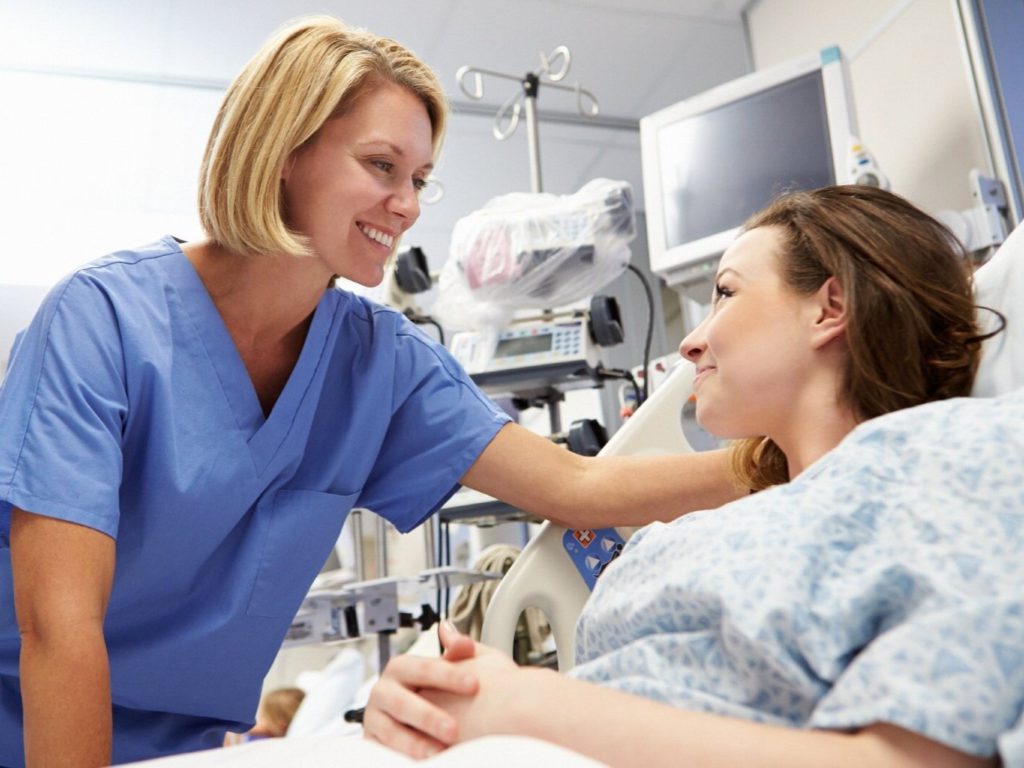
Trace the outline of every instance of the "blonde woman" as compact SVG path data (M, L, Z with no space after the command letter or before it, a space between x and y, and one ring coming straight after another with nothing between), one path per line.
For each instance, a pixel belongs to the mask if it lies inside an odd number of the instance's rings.
M442 141L448 106L431 70L401 45L324 17L295 22L268 41L230 86L213 127L202 168L199 207L207 239L181 244L172 237L115 253L78 270L56 286L14 351L0 400L0 766L101 765L217 746L227 731L246 731L254 722L261 682L309 585L354 505L371 508L406 532L433 514L462 482L521 508L580 527L638 523L720 503L734 495L723 456L652 460L582 459L519 427L480 393L447 352L395 312L331 287L335 276L375 286L404 233L420 215L417 193L426 184Z

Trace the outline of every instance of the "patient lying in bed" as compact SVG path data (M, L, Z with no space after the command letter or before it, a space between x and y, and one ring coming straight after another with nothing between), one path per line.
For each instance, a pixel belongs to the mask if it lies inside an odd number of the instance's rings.
M577 664L570 677L514 667L500 655L445 631L445 661L393 660L374 692L364 721L368 735L410 753L497 732L543 738L615 765L675 765L683 755L695 765L989 765L998 751L1010 765L1024 757L1024 390L1000 400L944 400L969 392L980 341L970 297L947 233L900 200L881 192L841 186L786 196L753 218L719 263L711 314L682 343L680 352L697 366L694 387L698 420L711 433L736 440L737 476L756 495L642 530L599 580L577 627Z
M599 582L578 624L577 665L572 676L681 707L780 725L852 731L880 721L893 724L974 755L993 755L1002 737L1006 760L1024 761L1024 728L1018 720L1024 701L1024 389L998 400L960 399L903 411L862 424L837 448L790 483L715 510L642 530Z

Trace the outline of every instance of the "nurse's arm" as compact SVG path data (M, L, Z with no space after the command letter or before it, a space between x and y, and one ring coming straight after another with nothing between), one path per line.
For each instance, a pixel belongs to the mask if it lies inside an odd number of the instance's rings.
M109 664L102 628L111 589L115 559L114 540L88 527L12 509L10 544L16 614L21 638L20 674L24 716L26 762L28 766L105 766L111 762L112 724Z
M581 457L516 424L506 424L461 479L464 485L500 499L514 506L571 528L593 528L643 525L657 520L666 521L695 510L714 508L739 497L740 492L732 482L727 454L725 450L664 456Z

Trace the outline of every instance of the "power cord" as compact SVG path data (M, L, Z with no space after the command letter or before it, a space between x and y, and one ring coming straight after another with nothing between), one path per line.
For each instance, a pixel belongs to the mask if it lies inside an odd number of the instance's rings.
M637 390L637 400L638 406L646 400L649 394L649 363L653 334L654 312L654 302L652 289L645 275L635 266L630 264L626 267L639 278L644 289L648 306L647 325L643 359L643 394L642 399ZM633 385L636 389L636 381Z
M619 379L628 381L631 385L634 391L638 407L643 401L641 394L641 390L632 372L626 369L606 368L602 366L598 366L595 371L600 378L607 379Z
M420 325L428 324L433 326L437 331L439 338L439 343L445 347L445 337L444 332L440 324L430 315L421 315L410 309L406 309L403 313L405 317L415 324Z

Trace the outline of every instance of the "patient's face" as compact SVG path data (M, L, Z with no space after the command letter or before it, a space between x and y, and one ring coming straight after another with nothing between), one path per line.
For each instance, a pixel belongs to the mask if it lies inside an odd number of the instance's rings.
M694 386L697 419L703 428L720 437L735 438L767 435L772 437L791 420L801 400L813 367L813 351L808 335L809 312L814 312L811 300L797 294L784 281L779 268L780 233L776 227L762 227L745 232L724 254L719 265L710 315L681 342L680 353L698 366Z

